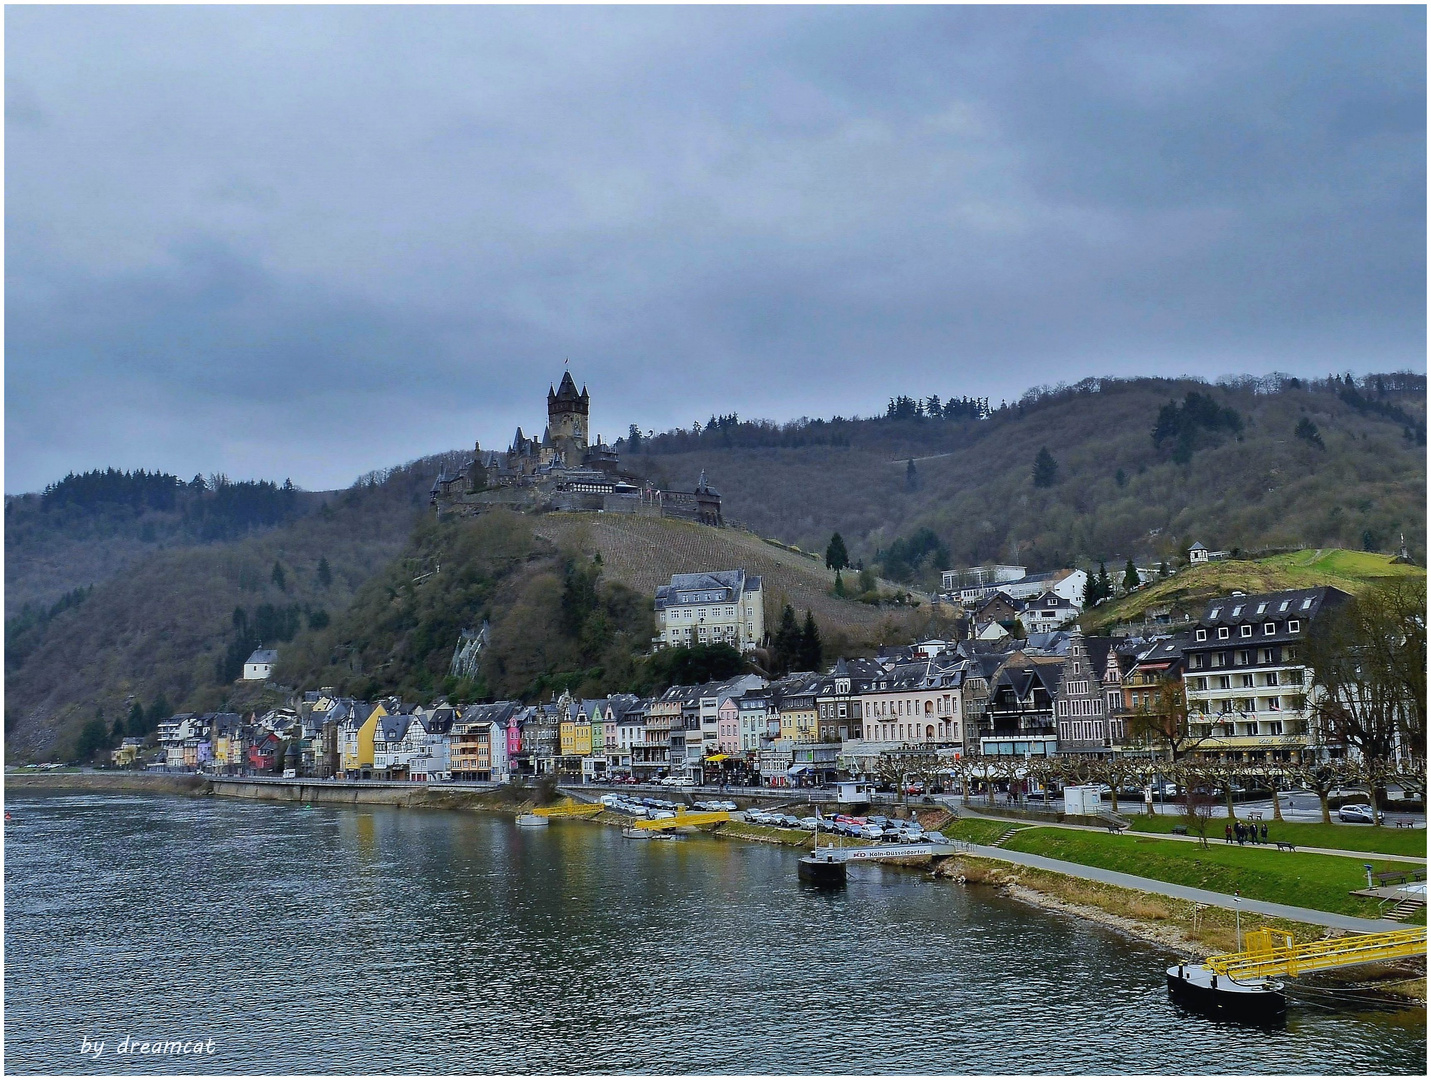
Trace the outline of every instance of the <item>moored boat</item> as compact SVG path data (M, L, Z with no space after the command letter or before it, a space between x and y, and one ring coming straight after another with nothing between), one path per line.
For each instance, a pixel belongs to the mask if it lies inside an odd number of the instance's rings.
M834 886L843 885L846 881L847 864L844 859L836 856L831 849L813 851L810 855L802 856L798 864L798 875L801 881L820 886Z
M1167 968L1167 983L1170 996L1174 1002L1188 1009L1223 1019L1252 1024L1278 1023L1286 1019L1286 1005L1285 983L1273 979L1260 979L1241 982L1222 976L1202 965L1180 964Z

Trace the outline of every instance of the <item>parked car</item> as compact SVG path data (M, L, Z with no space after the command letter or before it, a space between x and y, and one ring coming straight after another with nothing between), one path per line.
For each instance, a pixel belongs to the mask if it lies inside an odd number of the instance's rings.
M1362 804L1348 804L1338 809L1338 817L1342 822L1376 824L1384 823L1385 819L1384 813L1375 813L1370 805Z

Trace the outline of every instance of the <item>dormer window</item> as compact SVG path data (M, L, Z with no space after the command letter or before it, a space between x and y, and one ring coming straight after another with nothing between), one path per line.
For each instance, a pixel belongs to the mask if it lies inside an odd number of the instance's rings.
M1297 633L1300 629L1300 620L1293 619L1288 621L1287 628L1289 633Z
M1206 629L1198 628L1195 633L1195 637L1197 641L1203 641L1207 640L1207 633Z
M1230 636L1230 629L1227 627L1219 627L1217 632L1219 640L1227 640Z
M1273 635L1276 631L1276 624L1273 622L1269 622L1264 625L1264 635Z
M1243 624L1240 628L1240 633L1242 637L1252 637L1254 629L1251 624Z

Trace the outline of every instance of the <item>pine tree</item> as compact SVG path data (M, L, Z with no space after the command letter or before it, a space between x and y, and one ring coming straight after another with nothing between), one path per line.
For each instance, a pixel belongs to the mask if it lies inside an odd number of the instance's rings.
M1106 567L1106 563L1101 561L1099 568L1099 599L1105 599L1111 597L1113 591Z
M317 571L317 580L320 585L325 588L330 586L332 582L332 575L331 568L325 556L321 556Z
M129 737L143 738L148 732L143 707L137 699L132 705L126 721L126 731Z
M793 607L787 603L784 607L779 625L773 639L771 660L774 673L783 675L789 672L794 664L798 662L801 642L801 635Z
M846 597L846 590L840 573L837 569L834 585L834 594L838 597Z
M271 576L272 583L279 588L281 592L286 592L286 577L282 567L278 561L275 561Z
M1129 558L1126 565L1123 584L1125 591L1131 591L1140 585L1140 578L1138 573L1131 558Z
M836 531L832 536L828 546L825 558L827 567L838 571L850 565L845 544L840 534Z
M918 477L916 467L913 458L910 458L907 463L906 474L906 484L907 490L912 491L916 489L918 485Z
M807 610L806 616L800 637L800 650L799 665L802 670L819 671L823 661L823 644L811 611Z
M1042 447L1036 457L1033 470L1033 482L1035 487L1047 488L1053 486L1057 481L1058 464L1052 455L1046 447Z

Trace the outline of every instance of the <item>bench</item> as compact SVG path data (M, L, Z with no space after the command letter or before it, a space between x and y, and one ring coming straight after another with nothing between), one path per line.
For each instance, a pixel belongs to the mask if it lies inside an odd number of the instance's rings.
M1401 819L1395 821L1395 827L1400 828L1413 828L1413 823L1408 820L1399 820Z
M1292 851L1296 850L1295 845L1289 842L1283 841L1276 841L1276 845L1279 850Z
M1170 831L1174 835L1188 836L1188 827L1184 825L1173 826Z
M1400 884L1409 881L1419 881L1425 879L1426 871L1422 870L1394 870L1374 873L1373 877L1381 885L1395 883Z

